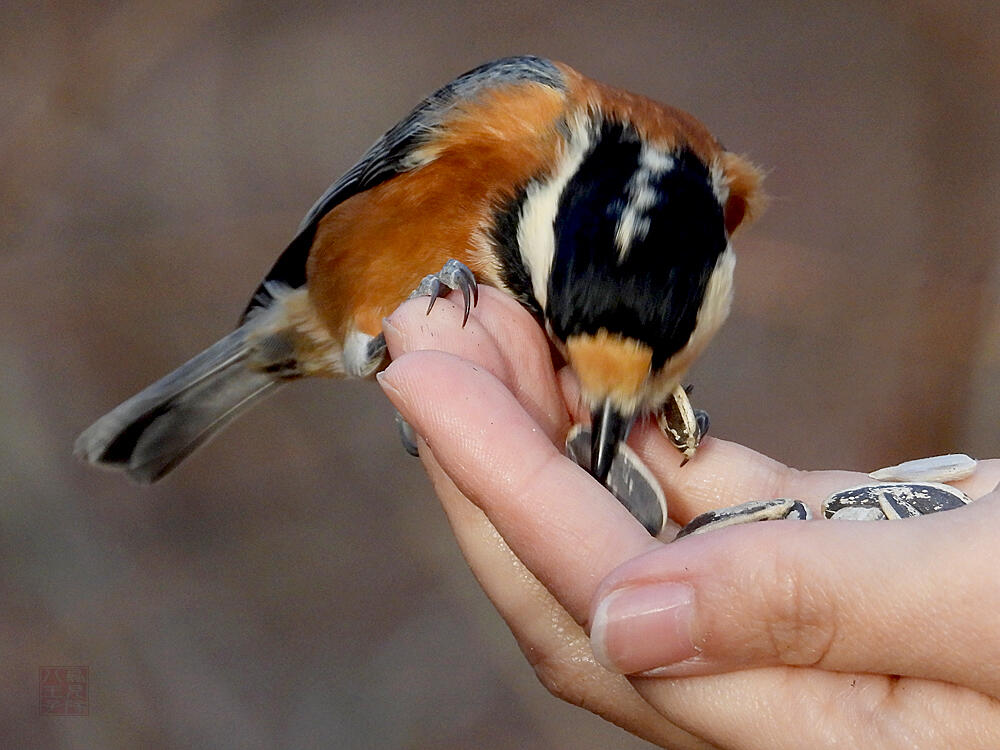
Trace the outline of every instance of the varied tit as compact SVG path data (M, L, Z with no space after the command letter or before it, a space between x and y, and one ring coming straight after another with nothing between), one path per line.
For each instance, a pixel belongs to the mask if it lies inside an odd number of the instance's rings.
M514 57L491 62L466 73L430 96L370 148L363 158L321 196L258 289L234 332L96 422L77 440L77 453L92 463L123 469L137 481L154 482L252 403L286 383L306 376L365 377L385 365L386 349L380 322L416 289L436 297L443 286L462 289L468 299L477 281L506 291L536 315L579 379L582 395L593 414L590 472L604 483L614 454L636 418L660 409L726 317L730 306L734 258L729 236L758 209L760 173L751 163L724 149L696 119L681 111L590 80L566 65L534 57Z

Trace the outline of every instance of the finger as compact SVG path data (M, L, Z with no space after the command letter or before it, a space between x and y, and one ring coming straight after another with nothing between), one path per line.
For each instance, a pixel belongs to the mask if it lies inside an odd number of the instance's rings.
M482 287L478 304L463 328L464 307L450 297L440 300L429 317L424 306L419 299L404 303L382 323L390 356L395 359L408 352L423 350L445 351L483 366L506 385L553 441L562 443L570 423L555 380L547 338L537 323L524 308L508 296L488 287Z
M709 510L759 499L788 498L799 500L810 506L814 516L821 517L823 501L833 493L850 487L874 482L866 473L839 470L803 471L792 468L739 444L715 438L707 438L691 461L683 467L679 466L678 453L655 425L643 424L629 443L656 475L667 497L671 517L682 524ZM979 461L976 472L969 478L953 484L974 499L981 497L994 489L1000 481L1000 460Z
M1000 746L1000 710L995 700L961 686L924 680L861 674L846 674L791 667L771 667L713 676L676 679L654 678L633 678L636 689L670 721L720 747L735 750L800 750L804 748L889 748L989 750Z
M903 731L913 747L991 748L997 746L996 708L988 699L954 686L907 680L896 682L872 675L844 675L789 668L758 669L723 675L672 680L644 679L635 681L636 690L609 680L609 673L595 663L581 629L513 555L483 514L463 497L439 467L428 449L421 453L472 570L501 613L545 686L559 698L584 706L651 742L668 747L765 748L769 750L809 747L882 747L898 741Z
M671 517L682 524L709 510L756 500L791 498L808 504L814 515L820 515L822 502L833 491L862 483L866 477L860 473L844 471L826 471L804 472L796 470L742 445L715 438L708 438L702 443L693 459L682 467L676 457L678 453L655 425L645 424L636 434L634 448L643 460L652 467L667 496Z
M601 579L622 562L658 545L628 511L586 473L554 447L551 441L499 380L482 368L447 354L423 351L402 355L381 374L380 381L394 405L428 442L438 462L463 494L479 505L516 554L580 623L588 614L589 601Z
M973 499L978 499L999 489L1000 477L1000 459L978 460L975 472L969 478L949 483L963 491Z
M519 561L482 512L460 493L438 464L430 447L425 442L420 452L466 558L482 586L510 626L544 685L564 700L583 705L631 731L654 742L675 747L703 748L707 745L669 724L641 699L624 677L609 672L596 663L586 633L533 575ZM386 334L392 356L399 359L406 352L427 349L447 350L482 363L495 375L510 382L512 371L518 396L534 414L553 423L566 422L566 414L555 387L548 347L536 323L517 304L513 310L503 310L509 299L486 290L467 332L455 326L455 311L429 322L420 308L400 309L389 319ZM552 388L538 396L520 383L536 388L547 380ZM433 444L440 442L436 430L426 433ZM484 341L482 332L489 332L492 342ZM511 367L510 356L516 357L517 368ZM551 401L559 408L553 419ZM444 390L449 400L458 394Z
M756 524L690 537L628 562L608 577L595 598L591 632L596 651L605 665L627 673L658 669L657 674L675 676L726 672L739 668L778 665L809 666L827 670L905 675L954 682L994 695L1000 695L1000 640L996 636L995 612L1000 611L1000 589L995 584L995 572L1000 562L993 539L1000 530L1000 497L990 496L965 508L906 521L876 523L815 521Z
M681 466L682 456L652 420L647 419L636 425L629 438L629 444L657 477L666 495L671 518L682 524L709 510L752 500L785 497L803 501L818 517L823 501L833 492L873 481L866 472L841 470L803 471L792 468L742 445L710 437L706 438L691 461ZM975 499L993 491L1000 482L1000 460L979 460L976 471L970 478L951 483ZM589 412L580 396L578 381L567 366L558 371L558 383L572 421L587 421Z
M823 499L835 490L861 483L867 477L861 473L839 471L803 472L792 469L770 458L738 444L709 437L704 440L692 460L682 466L682 455L665 436L653 420L647 419L635 425L628 440L629 444L658 479L665 493L671 518L682 524L709 510L759 499L790 497L808 503L816 514ZM579 395L578 382L567 366L558 372L558 383L572 418L578 421L587 419L587 409Z
M444 472L429 448L421 451L421 456L464 555L478 581L510 628L525 656L546 688L561 699L586 708L638 736L664 747L681 748L708 748L707 744L668 722L643 699L624 676L608 671L595 660L587 634L513 553L482 511L464 497Z

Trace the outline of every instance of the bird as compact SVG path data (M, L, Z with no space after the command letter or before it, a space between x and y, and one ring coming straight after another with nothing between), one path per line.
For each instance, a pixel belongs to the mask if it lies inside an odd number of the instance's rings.
M382 320L410 296L426 294L433 301L450 290L462 291L466 320L482 283L504 291L532 313L579 380L581 396L592 416L589 472L605 483L613 458L635 421L661 410L730 312L735 255L730 236L758 214L764 201L761 170L745 157L724 148L696 118L681 110L590 79L566 64L530 55L490 61L460 76L430 95L370 147L360 160L322 194L252 296L235 330L194 358L101 417L78 437L74 453L94 465L121 470L140 483L156 482L245 409L286 384L307 377L360 378L372 376L388 363Z

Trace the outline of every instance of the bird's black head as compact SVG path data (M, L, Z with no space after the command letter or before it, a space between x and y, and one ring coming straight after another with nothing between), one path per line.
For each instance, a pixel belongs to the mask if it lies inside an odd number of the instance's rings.
M554 224L555 250L548 285L545 313L554 336L564 343L577 336L595 336L601 331L641 343L650 349L652 371L658 371L688 343L698 324L698 315L710 278L728 244L723 205L714 187L709 167L687 147L665 152L643 142L628 125L606 122L594 136L594 143L561 193Z
M709 168L693 151L682 145L668 151L644 142L628 124L604 123L592 136L594 141L560 195L554 226L554 254L547 289L545 314L553 336L562 343L594 413L592 462L596 476L603 480L618 442L624 439L636 413L661 405L693 357L682 356L689 345L703 346L700 340L713 333L727 313L731 294L731 263L720 262L729 247L724 214L724 200ZM705 316L702 307L722 314ZM716 272L725 276L710 284ZM723 298L706 300L709 294Z
M500 264L521 269L504 281L513 292L543 314L550 333L574 370L594 418L592 472L603 482L617 443L624 439L635 416L660 407L728 314L734 261L728 235L742 219L759 177L750 165L721 149L707 159L679 139L668 145L647 141L630 124L596 117L568 123L564 150L554 173L521 191L506 234L515 236L520 263Z

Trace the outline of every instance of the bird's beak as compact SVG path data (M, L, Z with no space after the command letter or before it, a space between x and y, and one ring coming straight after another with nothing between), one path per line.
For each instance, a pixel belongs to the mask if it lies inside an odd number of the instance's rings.
M603 403L597 406L592 413L591 442L591 473L602 484L606 483L618 445L626 440L634 419L634 414L625 416L615 408L607 398Z

